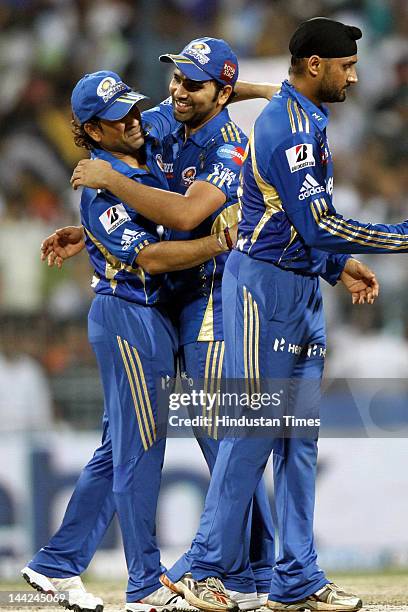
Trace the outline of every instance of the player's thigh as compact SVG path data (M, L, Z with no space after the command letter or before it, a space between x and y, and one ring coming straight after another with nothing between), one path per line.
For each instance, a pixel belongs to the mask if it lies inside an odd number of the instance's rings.
M89 321L89 338L96 354L105 395L105 402L112 442L114 465L122 464L146 451L155 444L157 436L157 421L158 417L157 390L162 376L174 376L175 343L167 321L155 309L128 304L120 304L117 312L115 301L108 304L104 303L102 308L91 310Z
M180 348L180 356L181 372L184 379L201 380L210 380L222 378L224 371L224 343L222 339L217 341L201 342L194 342L186 344Z
M221 339L217 341L188 343L181 347L181 373L183 388L187 393L193 389L204 392L204 398L210 397L215 398L221 387L221 382L224 372L224 343ZM191 418L199 416L205 417L202 426L194 426L193 431L202 451L210 471L212 471L218 450L218 446L221 435L217 421L220 410L219 404L205 399L199 407L189 406L189 414Z
M235 267L230 265L224 274L223 285L223 294L226 376L243 379L254 380L273 377L286 378L291 376L297 359L297 349L293 348L300 342L303 333L302 318L302 310L299 306L296 288L296 280L293 274L281 271L273 265L257 262L244 255L238 255Z

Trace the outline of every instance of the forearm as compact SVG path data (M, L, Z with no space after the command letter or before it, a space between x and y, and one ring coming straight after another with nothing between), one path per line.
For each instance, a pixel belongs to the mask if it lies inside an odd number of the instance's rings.
M188 196L156 188L149 187L133 181L115 170L111 170L107 173L102 187L112 193L123 202L145 217L156 223L172 229L183 231L193 229L209 215L198 206L191 206Z
M224 235L222 234L213 234L204 238L187 241L164 241L147 246L137 255L136 263L151 275L187 269L198 265L218 255L228 251Z
M230 102L238 102L251 99L262 98L271 99L275 93L279 90L281 86L277 84L266 83L254 83L240 80L236 82L234 89L234 94Z

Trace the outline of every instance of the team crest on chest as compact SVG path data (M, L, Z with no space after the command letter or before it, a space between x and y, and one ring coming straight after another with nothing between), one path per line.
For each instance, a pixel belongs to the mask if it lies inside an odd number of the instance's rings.
M182 182L185 186L189 186L195 181L196 175L196 168L195 166L191 166L184 169L181 174Z

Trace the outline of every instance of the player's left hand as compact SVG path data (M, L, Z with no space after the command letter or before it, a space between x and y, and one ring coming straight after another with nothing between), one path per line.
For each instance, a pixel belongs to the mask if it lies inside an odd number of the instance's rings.
M107 188L109 174L112 170L112 167L110 163L104 160L96 159L92 160L88 159L82 159L77 165L73 172L70 183L75 190L81 186L97 189L103 189Z
M57 230L52 234L44 239L41 245L41 261L47 261L50 268L56 265L58 269L62 268L64 260L71 258L80 252L85 246L83 226L68 226Z
M373 304L379 293L379 284L373 271L365 264L353 258L349 258L341 275L340 279L351 295L353 304L365 304L363 303Z

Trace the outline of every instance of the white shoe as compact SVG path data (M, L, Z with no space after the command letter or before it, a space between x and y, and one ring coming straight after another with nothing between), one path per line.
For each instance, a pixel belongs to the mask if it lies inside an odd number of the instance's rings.
M265 606L268 600L269 594L270 593L262 593L258 592L257 595L261 606Z
M258 595L256 592L246 593L226 589L226 591L231 600L233 600L238 606L240 610L246 611L250 610L254 610L260 607L261 603Z
M139 602L126 603L126 612L174 612L178 611L187 612L198 612L197 609L192 606L180 595L175 593L166 586L162 586L148 596L138 601Z
M58 601L59 605L69 609L75 609L75 612L103 612L103 600L86 591L86 589L81 580L80 576L76 576L68 578L54 578L43 575L33 570L27 566L22 569L21 573L24 579L35 589L43 593L50 593L54 594L63 593L64 597Z

